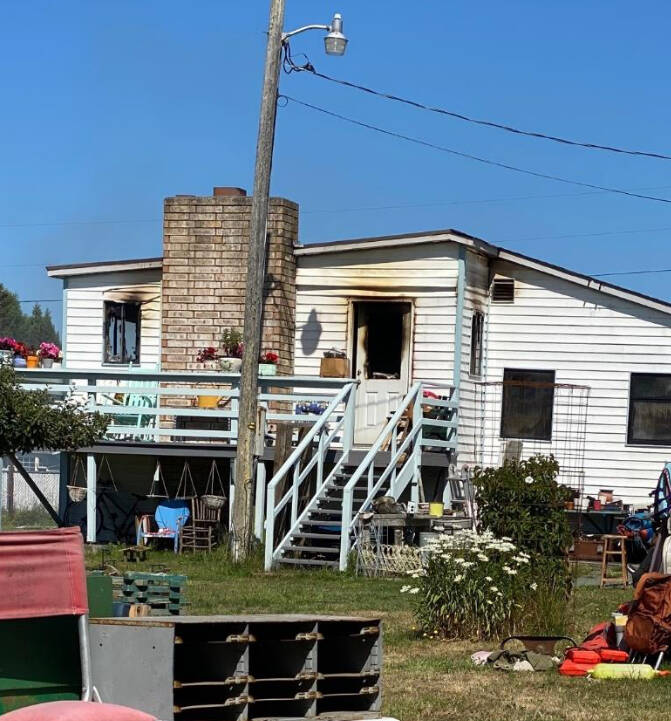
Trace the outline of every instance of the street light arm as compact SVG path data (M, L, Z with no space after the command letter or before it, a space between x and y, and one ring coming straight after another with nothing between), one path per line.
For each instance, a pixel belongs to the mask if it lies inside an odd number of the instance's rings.
M331 26L323 24L313 24L304 26L292 31L288 32L282 34L282 41L283 43L291 37L310 30L322 30L331 31Z

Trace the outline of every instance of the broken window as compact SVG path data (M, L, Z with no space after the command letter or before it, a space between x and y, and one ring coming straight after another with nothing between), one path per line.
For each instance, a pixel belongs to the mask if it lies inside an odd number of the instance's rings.
M362 302L356 304L357 314L356 326L364 331L363 356L357 362L362 362L366 379L401 379L402 367L404 355L404 346L408 341L404 328L410 309L410 304L398 302Z
M140 360L140 332L141 304L137 302L122 302L104 301L104 337L103 362L107 364L138 364Z
M501 438L506 438L551 441L552 433L555 371L504 369L504 378L502 398L501 427L500 432Z
M470 374L473 376L482 376L483 345L483 339L484 317L483 313L475 310L472 316L471 331L471 344L470 367Z
M630 384L630 397L627 442L631 444L646 445L671 445L671 375L666 374L632 373Z

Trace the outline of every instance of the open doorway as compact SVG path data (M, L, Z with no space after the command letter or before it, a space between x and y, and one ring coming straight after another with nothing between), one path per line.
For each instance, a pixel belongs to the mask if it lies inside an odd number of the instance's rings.
M411 337L411 303L398 301L358 301L353 304L354 319L353 356L355 375L360 384L357 394L355 433L355 444L369 444L373 442L382 428L389 414L393 412L407 391L409 380Z

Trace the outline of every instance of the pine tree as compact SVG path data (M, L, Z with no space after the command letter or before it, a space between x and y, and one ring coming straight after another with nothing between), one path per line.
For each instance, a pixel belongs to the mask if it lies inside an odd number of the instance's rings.
M19 339L23 336L25 329L25 317L21 310L17 294L12 293L0 283L0 337L9 336Z
M60 337L54 325L51 314L48 309L43 310L39 304L35 304L30 315L26 315L22 312L18 297L0 284L0 337L8 336L24 343L30 347L37 348L41 342L51 342L60 346Z

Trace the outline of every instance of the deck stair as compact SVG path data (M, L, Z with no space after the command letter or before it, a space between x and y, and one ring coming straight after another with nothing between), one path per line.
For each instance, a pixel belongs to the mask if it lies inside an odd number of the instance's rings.
M360 513L370 509L376 497L387 495L397 498L410 486L410 497L417 502L419 498L422 447L429 446L450 452L452 459L457 449L457 394L435 398L425 393L425 384L418 382L411 388L359 464L355 465L349 461L351 453L351 422L353 418L353 393L348 399L348 412L338 415L336 405L332 404L299 445L268 485L266 516L266 570L275 566L318 567L345 570L352 547L354 529ZM276 518L291 502L291 518L289 530L276 540ZM312 483L315 490L309 500L299 507L299 497L304 493L307 483ZM337 428L346 427L341 447L335 448L333 442ZM427 405L436 407L440 412L437 419L426 418L424 411ZM294 479L289 488L280 499L276 498L281 482L286 487L291 471ZM442 440L426 430L444 429ZM312 447L315 453L306 463L304 454ZM331 467L327 472L326 451L331 451ZM340 418L335 424L336 430L328 430L334 418Z

